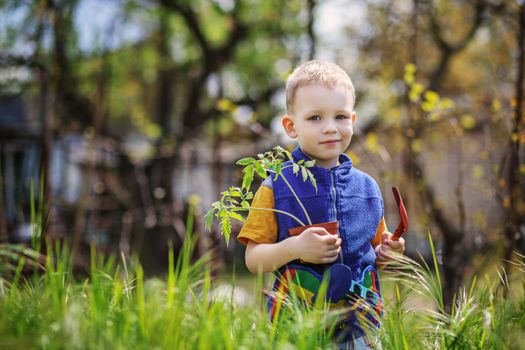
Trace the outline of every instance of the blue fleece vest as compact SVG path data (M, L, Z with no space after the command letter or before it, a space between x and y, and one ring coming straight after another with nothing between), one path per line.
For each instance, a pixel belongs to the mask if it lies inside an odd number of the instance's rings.
M376 256L370 241L374 238L379 223L384 213L383 202L380 190L374 179L367 174L353 167L351 159L345 154L341 154L339 159L340 165L330 169L315 166L308 169L313 173L317 183L317 193L314 187L309 181L303 182L301 174L294 174L290 162L285 163L282 173L292 186L305 207L313 224L334 221L339 221L339 235L342 240L342 260L338 259L337 263L342 263L350 268L352 272L352 279L358 280L367 266L374 265ZM307 224L306 216L281 176L276 181L272 175L275 208L284 211L291 213ZM276 214L278 226L278 242L290 237L287 230L300 225L295 220L284 214ZM309 264L295 261L288 264L288 268L294 265L305 265L313 269L321 275L330 265ZM311 159L297 147L292 153L294 161Z

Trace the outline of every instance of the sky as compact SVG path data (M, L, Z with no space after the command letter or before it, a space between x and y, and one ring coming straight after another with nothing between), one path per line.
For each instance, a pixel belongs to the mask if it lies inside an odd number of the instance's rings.
M156 25L149 16L140 17L142 12L137 10L132 12L135 17L130 20L123 19L125 12L122 7L122 1L92 0L80 0L74 16L74 21L78 34L79 48L84 52L105 49L114 49L120 46L138 41L150 32L150 28ZM366 1L346 0L324 0L318 2L315 11L314 31L317 38L316 58L337 61L350 73L356 65L358 57L357 46L353 51L352 46L356 46L355 41L346 34L344 28L351 25L363 28L366 24ZM20 23L26 15L27 8L22 6L8 17L0 12L0 36L6 34L2 29L2 23ZM30 43L32 41L17 38L13 49L17 54L31 55L34 49ZM232 6L232 0L213 0L218 2L226 9ZM344 53L342 57L337 57L337 51ZM51 45L50 37L47 45ZM276 101L281 105L281 101ZM361 108L365 107L362 103Z
M96 0L81 0L75 16L75 22L80 34L79 39L79 45L82 51L89 51L96 47L103 45L107 48L112 48L117 47L124 43L138 41L145 33L145 28L141 26L127 25L124 22L118 23L119 31L114 31L111 27L116 25L121 15L121 7L116 1ZM109 42L100 42L103 34L113 32Z
M366 12L365 2L348 0L326 0L320 1L316 9L315 25L314 29L321 46L326 45L334 45L341 41L342 31L345 25L358 23L362 21ZM100 46L100 38L102 33L108 33L115 20L119 18L120 7L118 2L102 0L82 0L75 17L75 21L80 31L79 43L82 50L88 51L95 47ZM106 45L117 46L124 42L132 42L138 40L145 32L148 23L144 20L144 27L128 25L121 29L122 24L119 22L119 31L114 33L114 37L110 43L103 43ZM319 53L320 58L331 59L330 52L326 51ZM229 1L221 0L227 8ZM139 24L142 19L138 18Z
M112 49L126 43L135 42L147 33L150 26L155 25L146 18L135 17L132 21L122 21L123 14L121 1L93 0L80 0L77 10L74 16L74 21L79 33L79 45L82 51L87 52L101 48ZM366 13L366 5L365 1L345 0L325 0L319 2L316 8L315 25L314 30L318 40L318 58L327 59L334 59L332 50L328 50L323 48L335 47L339 44L349 42L344 40L343 28L350 24L356 25L363 24ZM26 15L27 6L19 6L17 10L9 12L9 17L4 13L0 13L0 37L4 37L8 34L2 29L8 27L2 24L20 23ZM34 49L22 36L21 40L16 40L14 46L10 48L18 54L30 55ZM222 3L226 9L231 0L215 0ZM133 16L139 16L137 10Z

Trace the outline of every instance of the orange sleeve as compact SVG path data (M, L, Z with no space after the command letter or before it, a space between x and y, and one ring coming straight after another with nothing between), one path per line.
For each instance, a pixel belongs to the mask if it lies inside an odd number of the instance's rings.
M264 243L275 243L277 240L277 223L274 212L270 211L250 210L247 218L237 238L240 243L246 246L249 240L259 244ZM274 209L274 196L272 188L261 186L256 193L251 205L253 207Z
M388 232L388 230L385 219L386 218L382 217L378 225L375 236L371 241L371 243L374 248L382 242L382 235L384 232Z

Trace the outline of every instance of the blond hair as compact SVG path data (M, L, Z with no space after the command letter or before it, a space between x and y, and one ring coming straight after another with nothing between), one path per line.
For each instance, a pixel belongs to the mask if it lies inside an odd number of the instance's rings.
M355 92L354 87L350 78L346 72L336 64L331 62L319 60L312 60L304 63L295 69L288 78L286 84L286 105L288 114L291 114L294 100L297 89L300 87L316 84L320 84L332 89L339 87L344 87L349 91L355 103Z

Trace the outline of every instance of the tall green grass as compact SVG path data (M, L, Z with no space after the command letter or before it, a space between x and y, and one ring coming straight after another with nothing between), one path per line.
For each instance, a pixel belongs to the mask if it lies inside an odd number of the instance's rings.
M309 310L304 310L292 299L277 323L271 324L266 316L263 279L259 274L252 282L253 300L243 304L235 304L233 295L220 297L213 293L218 284L210 276L210 259L206 256L193 263L191 259L195 241L192 228L189 224L183 252L177 259L170 252L166 279L145 279L141 265L136 259L126 260L122 257L104 256L92 249L89 275L81 279L73 275L71 254L67 247L58 243L48 244L44 272L39 274L30 269L30 274L22 274L23 265L31 260L25 255L19 258L10 277L0 278L0 349L34 348L57 349L316 349L334 348L329 337L337 314L326 311L322 302ZM431 267L402 256L381 274L386 305L381 328L377 333L384 349L525 349L525 261L523 256L516 255L514 274L506 279L474 278L462 292L458 294L452 312L446 312L443 304L441 281L435 271L440 267L435 260Z
M433 244L429 234L429 240L433 258L433 267L415 261L405 256L397 255L397 261L391 264L382 279L391 282L391 297L387 299L386 312L379 335L384 349L525 349L525 257L517 253L512 264L516 266L512 282L503 274L498 271L499 278L489 277L488 272L480 282L475 275L456 295L450 312L446 312L443 301L442 286L437 262ZM410 299L417 299L420 306L414 304Z
M10 260L4 263L12 273L0 275L0 349L34 348L101 349L235 349L312 348L329 346L325 328L320 326L325 318L320 310L307 311L313 316L304 322L293 317L283 317L279 328L273 326L268 320L264 306L262 275L253 281L253 301L243 307L233 304L234 289L229 297L219 297L212 291L216 286L210 275L211 261L209 256L204 256L196 261L191 261L196 242L192 221L188 220L186 238L180 255L176 260L171 248L168 261L168 274L165 279L145 279L142 267L137 259L127 260L122 257L100 255L92 246L89 275L81 279L73 274L73 261L69 247L58 242L46 244L47 250L41 269L30 269L23 272L23 268L30 260L36 267L41 259L35 250L9 245ZM304 316L297 307L293 311ZM187 217L193 217L191 210Z

